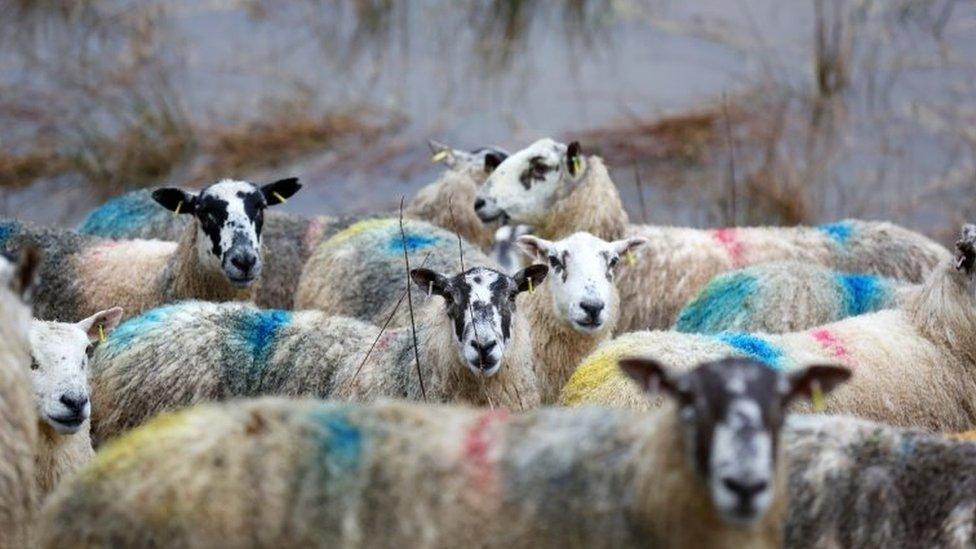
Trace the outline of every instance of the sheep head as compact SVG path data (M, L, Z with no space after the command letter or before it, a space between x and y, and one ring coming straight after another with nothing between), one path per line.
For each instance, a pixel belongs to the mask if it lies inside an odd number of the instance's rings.
M573 142L568 145L547 138L536 141L528 147L509 156L496 167L478 193L474 207L481 221L490 222L500 218L508 219L515 223L534 225L538 223L553 203L572 192L581 179L586 167L578 142Z
M599 334L614 327L619 311L619 297L614 281L616 271L622 257L632 257L632 252L647 241L642 238L630 238L609 242L586 232L579 232L555 242L528 235L519 237L517 241L523 252L531 258L549 264L553 274L549 283L555 309L559 317L577 331L589 335Z
M103 336L107 336L120 322L124 310L116 307L95 314L74 324L33 320L30 331L31 353L31 377L39 418L60 434L71 434L78 431L90 415L88 372L88 361L94 347Z
M973 274L974 265L976 265L976 225L971 224L967 224L962 227L960 236L955 245L957 250L955 266L957 270L961 271L967 274Z
M413 269L410 274L412 279L423 291L440 296L444 299L447 315L453 323L455 344L461 360L474 375L489 377L497 373L501 367L506 347L511 338L515 312L517 295L542 283L548 272L547 266L535 265L518 272L513 277L485 267L475 267L452 277L427 269Z
M479 148L472 151L466 151L452 148L442 143L432 140L427 140L432 153L432 160L436 162L442 162L449 168L456 171L465 171L476 174L488 175L503 161L510 155L507 151L493 146Z
M247 287L259 277L262 269L262 260L260 243L264 212L267 207L283 203L302 187L297 178L287 178L259 187L249 182L226 179L209 186L198 193L193 193L177 188L161 188L153 192L153 198L161 205L177 214L192 215L196 220L198 258L201 265L221 271L231 284L240 287Z
M705 363L686 373L675 373L654 360L645 358L620 359L620 368L647 392L661 391L676 401L688 463L707 487L711 502L720 517L732 524L749 526L760 520L772 502L776 477L779 437L787 405L798 397L817 399L850 378L850 369L831 365L813 365L787 374L772 369L755 360L744 358L731 358Z

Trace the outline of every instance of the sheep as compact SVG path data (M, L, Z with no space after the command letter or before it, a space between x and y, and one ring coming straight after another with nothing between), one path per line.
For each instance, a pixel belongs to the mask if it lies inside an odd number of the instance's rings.
M564 389L559 401L568 405L591 404L645 408L649 405L612 368L616 356L639 354L673 362L676 367L691 368L696 362L730 355L751 356L774 368L788 369L800 364L819 361L840 362L858 372L854 380L825 402L825 410L830 413L845 413L900 426L942 431L961 431L976 426L976 261L976 225L965 225L957 245L958 256L943 263L902 307L849 318L811 330L776 335L729 332L707 335L662 331L627 333L601 346L580 365Z
M32 247L22 253L16 264L0 254L0 548L28 547L37 499L35 480L35 454L37 446L37 417L32 400L29 373L31 308L23 299L28 298L37 273L38 255Z
M399 218L388 217L360 221L320 243L305 264L294 299L296 309L317 309L331 314L354 317L381 326L390 318L389 325L398 327L410 324L407 304L397 305L405 289L404 247L411 257L411 266L422 266L439 271L452 271L460 267L463 252L463 267L484 266L502 270L477 248L462 240L460 251L457 235L427 222L404 219L402 236ZM427 288L415 288L412 292L412 301L419 301Z
M421 267L410 272L414 283L443 299L431 300L417 314L416 351L422 376L418 375L411 328L382 333L374 326L350 318L330 316L317 310L296 312L260 310L248 304L187 302L154 309L121 325L95 353L92 363L93 438L96 445L164 411L208 400L261 395L298 395L369 401L385 396L498 406L516 410L538 406L539 395L533 370L533 348L526 320L515 310L515 296L544 281L548 268L536 264L511 277L487 268L475 267L451 277Z
M535 354L534 366L543 404L556 403L560 391L579 363L601 343L609 339L616 324L620 309L619 296L613 280L620 260L645 243L641 238L634 238L607 242L588 233L580 232L555 242L528 235L519 237L516 243L528 257L548 264L554 274L531 295L524 297L523 311L531 329Z
M577 142L567 145L543 138L500 163L480 189L474 205L477 213L485 223L500 219L531 225L535 235L551 239L582 230L611 241L628 236L647 237L642 268L622 273L619 284L623 308L618 329L622 332L640 329L666 329L673 326L678 312L703 285L722 272L764 262L792 259L817 263L841 271L886 276L919 283L932 268L949 257L948 251L928 238L890 223L847 220L814 227L770 227L699 229L629 224L618 193L600 157L584 157Z
M779 333L803 330L852 316L898 306L919 286L885 277L832 271L818 264L789 261L762 264L721 274L710 281L678 314L674 330L690 333L715 333L723 331L737 331Z
M601 409L546 409L514 415L508 412L385 401L366 406L307 400L264 399L203 406L163 416L105 447L91 465L67 482L47 501L41 520L41 547L110 544L117 547L613 547L779 547L786 508L785 469L778 440L784 409L791 401L808 396L814 383L829 391L840 369L818 366L787 376L746 360L707 364L689 373L677 375L656 363L638 359L622 364L649 392L658 386L677 403L653 414Z
M89 433L88 419L90 415L88 372L88 352L117 326L122 317L123 310L118 307L99 312L76 323L65 323L33 320L30 328L31 358L30 370L36 408L39 414L38 423L39 434L35 465L37 493L42 499L65 477L85 465L94 454Z
M784 426L782 440L789 469L789 504L785 524L785 547L927 547L966 548L976 546L976 478L972 473L976 466L976 444L951 440L939 435L897 428L853 418L832 416L792 416Z
M42 320L61 320L88 317L110 303L117 304L133 315L164 303L193 298L220 301L251 300L254 286L262 271L261 235L264 208L280 203L300 189L297 179L285 179L260 187L243 181L223 180L195 194L176 188L159 189L153 193L157 202L176 213L194 217L178 243L151 240L131 241L112 241L78 235L69 231L39 230L14 222L0 223L0 245L12 250L26 242L40 246L44 252L41 282L35 300L35 315Z

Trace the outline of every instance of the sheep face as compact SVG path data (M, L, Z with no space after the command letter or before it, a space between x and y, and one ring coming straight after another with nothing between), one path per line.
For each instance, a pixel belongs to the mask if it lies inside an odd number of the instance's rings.
M296 178L282 180L260 187L246 181L223 180L208 187L198 193L192 193L174 187L155 190L152 197L167 209L182 214L193 215L196 219L198 261L206 268L221 272L234 286L247 287L258 278L262 270L261 239L264 211L267 207L280 204L299 190L301 186Z
M510 276L488 268L476 267L451 278L427 269L413 269L410 276L424 291L441 296L445 300L446 314L452 320L454 338L459 358L471 372L479 376L489 377L499 372L506 347L511 338L513 317L516 310L516 298L518 294L544 281L549 268L537 264Z
M434 161L443 161L448 168L457 171L465 171L475 174L479 173L487 176L503 161L509 156L508 151L495 147L484 147L469 151L454 149L444 144L429 139L428 143L431 149Z
M529 235L518 238L518 244L529 257L548 264L553 274L549 281L555 309L560 318L579 332L590 335L601 333L606 329L610 320L615 320L618 312L619 298L614 282L615 273L621 257L644 244L647 240L640 238L632 238L608 242L586 232L578 232L557 242L553 242Z
M850 377L850 371L840 366L812 366L786 375L751 359L731 358L702 364L685 374L672 373L655 361L641 358L622 359L620 364L626 373L650 392L662 390L676 401L689 465L704 482L715 510L726 522L747 527L760 520L772 501L777 471L778 441L787 405L795 397L826 393Z
M496 167L478 193L474 206L477 214L482 221L489 222L501 218L508 219L516 223L537 224L555 201L571 192L585 170L585 160L580 153L578 142L566 145L547 138L537 141L528 147L508 157Z
M88 360L94 345L102 335L106 335L118 325L123 313L121 308L116 307L96 314L75 324L33 320L30 331L31 355L31 377L39 417L59 434L72 434L78 431L90 415L88 372Z

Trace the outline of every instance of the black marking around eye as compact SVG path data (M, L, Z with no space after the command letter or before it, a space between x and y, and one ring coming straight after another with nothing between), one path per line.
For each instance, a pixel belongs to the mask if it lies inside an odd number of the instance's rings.
M204 194L198 200L198 206L196 212L196 216L204 233L210 239L212 246L212 253L217 257L221 257L223 252L220 241L221 228L225 225L229 216L228 211L228 202L220 198Z
M266 200L264 196L261 192L255 190L250 192L240 191L237 192L237 196L242 199L244 212L247 218L251 220L255 227L256 235L260 238L261 232L263 225L263 211L267 206Z
M514 281L509 277L500 275L489 285L492 305L499 313L501 321L502 336L505 341L510 340L511 322L511 317L515 309L515 301L510 298L513 291Z
M544 181L545 179L546 173L552 169L551 167L544 164L541 156L538 156L530 158L528 167L520 174L519 178L520 182L526 190L530 189L533 181Z

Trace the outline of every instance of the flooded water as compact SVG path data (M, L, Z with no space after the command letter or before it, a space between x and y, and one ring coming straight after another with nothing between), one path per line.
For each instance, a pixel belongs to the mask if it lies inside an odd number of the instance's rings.
M255 179L297 174L307 183L303 198L287 205L297 212L335 214L389 209L439 173L426 159L428 137L464 148L492 144L514 149L545 135L567 140L594 129L624 127L717 102L724 95L746 103L763 94L784 107L768 116L782 116L784 129L765 146L741 145L737 180L769 165L795 178L777 185L801 185L808 194L810 221L854 215L889 218L935 233L976 212L973 199L974 152L976 11L971 3L741 0L733 1L574 0L566 3L429 0L405 2L363 1L174 1L139 4L91 1L102 20L86 15L28 14L15 33L8 21L0 66L3 89L35 98L34 107L38 96L51 95L54 117L77 117L77 127L95 126L108 135L120 122L119 112L163 92L181 119L202 127L232 125L262 117L289 101L315 112L368 106L400 119L395 129L358 146L329 147L275 167L255 167L242 174ZM610 166L635 218L641 218L631 168L642 165L648 213L654 222L707 224L751 219L723 214L726 143L690 173L696 184L668 185L639 156ZM25 189L1 191L0 210L38 221L72 224L101 199L87 184L85 174L69 173L39 179ZM44 133L64 118L23 117L24 101L14 101L22 115L0 119L0 145L64 139L65 132ZM130 89L99 96L98 70L118 62L132 71ZM191 174L217 178L197 156L160 175L156 184L180 184ZM814 59L839 59L836 79ZM87 62L67 65L76 49L85 50ZM583 147L613 156L602 143L584 143Z

